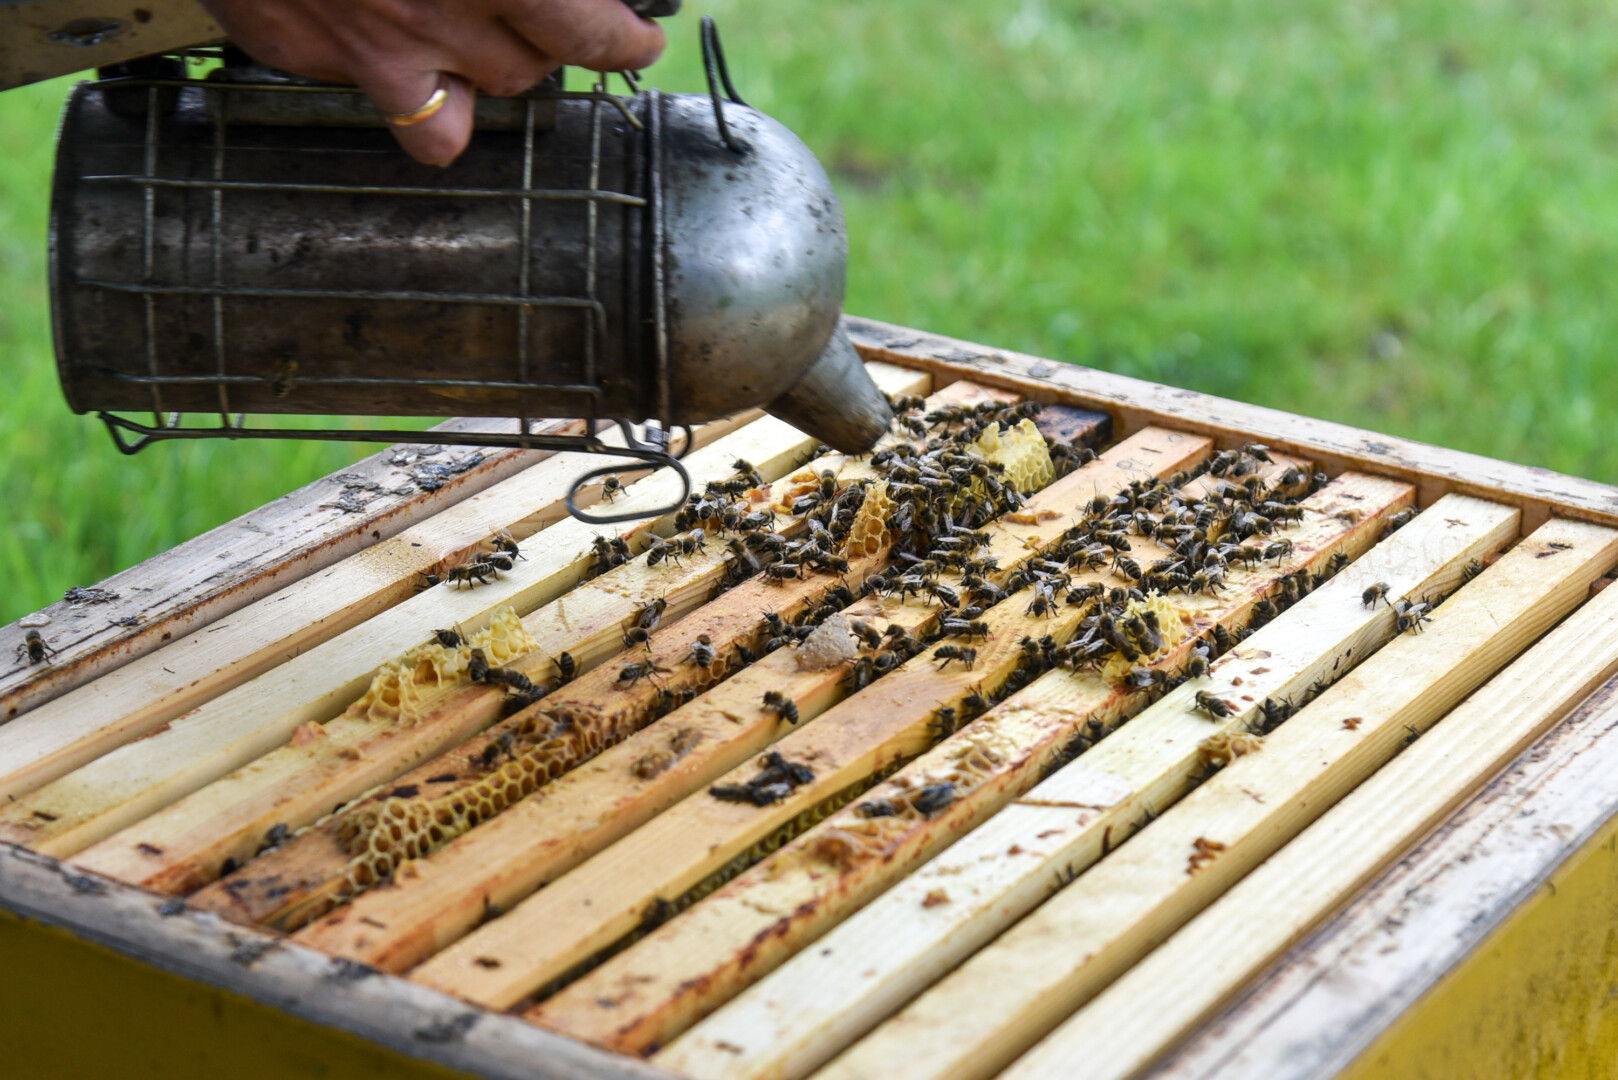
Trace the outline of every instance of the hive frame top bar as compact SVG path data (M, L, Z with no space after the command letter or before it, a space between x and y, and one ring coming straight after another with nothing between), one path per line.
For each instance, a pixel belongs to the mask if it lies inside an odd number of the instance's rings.
M375 974L285 941L243 962L243 943L255 944L258 936L135 889L78 875L58 861L0 844L0 925L11 914L52 925L164 969L451 1069L489 1077L577 1076L597 1078L667 1077L661 1070L545 1032L515 1018L470 1010L458 1001L401 979ZM1618 525L1618 488L1538 469L1489 459L1102 372L1091 371L864 319L845 318L844 326L865 358L932 370L943 382L959 377L1023 392L1036 399L1100 409L1111 413L1118 439L1153 422L1213 435L1233 443L1255 438L1282 450L1309 456L1332 474L1352 467L1418 483L1423 506L1452 491L1476 494L1523 508L1525 533L1552 515Z

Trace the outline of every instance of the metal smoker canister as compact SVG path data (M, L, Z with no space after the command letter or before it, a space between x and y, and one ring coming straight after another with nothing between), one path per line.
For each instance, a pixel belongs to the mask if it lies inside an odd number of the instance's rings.
M271 413L660 419L665 425L697 423L759 404L840 450L863 452L886 430L889 407L839 328L847 248L841 209L814 155L780 123L738 103L700 95L552 91L480 104L479 128L464 156L446 171L407 160L384 128L355 126L366 106L353 92L222 70L208 80L140 78L81 85L71 97L61 130L52 212L53 312L61 385L75 411L151 411L157 437L245 434L238 414ZM173 415L217 413L223 427L185 429Z

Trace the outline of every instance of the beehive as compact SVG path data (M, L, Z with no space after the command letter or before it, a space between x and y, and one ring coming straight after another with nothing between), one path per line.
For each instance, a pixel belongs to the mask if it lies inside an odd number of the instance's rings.
M567 459L498 454L415 507L416 522L387 496L359 523L315 514L307 545L258 560L309 575L292 582L244 567L227 595L198 591L148 601L136 625L85 633L65 604L46 611L51 665L19 666L0 685L0 932L24 960L72 967L113 962L64 947L53 955L46 924L298 1015L301 1066L272 1038L247 1068L291 1076L314 1059L324 1069L388 1068L402 1074L887 1078L1085 1076L1371 1076L1396 1051L1401 1061L1461 1060L1471 1076L1522 1071L1545 1052L1499 1032L1563 1025L1599 1048L1597 1013L1559 1015L1484 958L1497 940L1577 1006L1601 964L1580 961L1578 938L1604 932L1598 904L1558 919L1519 906L1522 886L1556 872L1562 896L1598 880L1616 799L1591 764L1618 753L1604 732L1618 666L1618 593L1594 591L1618 562L1618 491L882 326L850 322L875 375L890 392L928 399L870 458L825 455L786 424L744 418L701 428L687 463L700 489L745 458L767 483L730 499L775 511L768 528L726 530L718 495L696 542L669 517L597 532L561 517ZM116 1073L142 1058L172 1074L239 1068L245 1020L197 1020L193 995L117 966L144 1014L110 1038L58 1037L83 1010L43 967L0 1000L17 1019L27 1075ZM477 587L414 590L430 572L507 528L521 540L519 560L507 575ZM653 474L626 484L619 510L668 498L671 478ZM1347 952L1367 974L1351 985L1309 979ZM1509 764L1509 774L1411 856L1418 840ZM295 1025L225 997L218 1015ZM102 585L107 592L140 595L141 567ZM146 1029L185 1023L185 1055ZM1387 1003L1415 1001L1426 1042ZM1382 884L1350 904L1363 883L1407 856ZM1399 919L1420 918L1420 939L1396 936ZM434 628L457 626L463 645L436 643Z

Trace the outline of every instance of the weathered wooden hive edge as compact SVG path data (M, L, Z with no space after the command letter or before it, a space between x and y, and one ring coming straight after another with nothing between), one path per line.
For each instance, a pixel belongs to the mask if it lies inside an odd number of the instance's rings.
M431 490L418 488L403 496L386 490L355 513L324 503L342 494L345 480L396 484L408 471L389 460L413 443L391 446L95 584L93 588L120 595L120 600L79 609L64 599L32 613L56 622L87 614L95 623L82 639L64 647L48 668L21 666L0 680L0 724L48 698L58 696L228 615L286 585L316 573L371 544L384 540L550 456L549 451L485 450L478 461ZM458 417L422 434L427 443L433 431L502 431L510 421ZM215 572L201 576L188 574L165 595L148 591L148 583L168 573L210 564ZM23 628L16 621L4 628L6 640L21 639ZM554 420L539 429L557 433L577 422ZM130 626L116 625L118 616L139 620Z

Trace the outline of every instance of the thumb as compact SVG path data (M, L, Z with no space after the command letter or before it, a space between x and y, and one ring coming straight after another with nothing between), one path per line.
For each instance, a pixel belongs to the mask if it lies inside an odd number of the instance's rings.
M386 117L401 117L423 110L441 87L445 92L443 103L429 114L410 124L390 119L393 132L400 145L415 159L428 165L449 166L468 145L472 130L475 91L465 80L448 72L384 70L356 73L354 80Z

